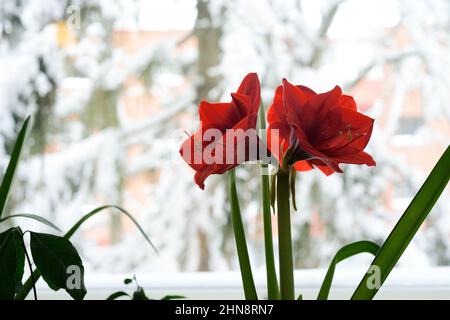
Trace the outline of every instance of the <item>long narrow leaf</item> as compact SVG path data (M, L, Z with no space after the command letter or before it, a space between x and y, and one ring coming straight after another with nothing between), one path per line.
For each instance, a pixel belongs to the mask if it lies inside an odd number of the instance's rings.
M116 300L117 298L125 296L129 297L131 296L127 293L123 291L118 291L116 292L115 292L106 298L106 300Z
M0 218L1 218L7 202L16 171L19 162L23 147L24 142L26 139L28 129L31 117L27 117L17 137L11 156L8 166L0 186Z
M261 166L262 171L261 173L263 214L264 234L264 240L266 264L267 290L269 300L276 300L280 299L280 294L277 277L275 263L273 244L272 232L271 209L271 199L268 172L268 165L263 162ZM259 114L259 126L262 131L266 129L264 105L261 103ZM264 140L264 137L260 138Z
M229 174L230 201L232 221L236 244L242 279L245 296L246 300L256 300L258 299L253 277L246 241L244 228L241 215L237 193L235 178L235 172L233 168Z
M369 241L358 241L344 246L337 252L331 262L321 287L318 296L317 300L327 300L332 283L336 265L340 262L357 254L364 253L369 253L375 256L380 248L377 244Z
M181 295L167 295L160 299L161 300L165 300L163 301L169 300L173 300L186 299L186 297Z
M90 212L84 216L74 225L72 227L65 235L64 237L68 239L77 231L84 222L98 213L106 209L112 208L117 210L126 215L135 225L139 230L143 236L156 252L158 252L158 251L146 234L143 229L135 219L132 215L125 210L118 206L112 205L107 205L95 209Z
M21 214L17 214L9 215L1 219L0 218L0 223L12 218L21 218L19 217L25 218L32 219L40 222L58 231L62 231L60 229L51 222L48 220L40 216L34 214L20 213Z
M351 299L372 299L378 291L380 287L368 286L368 281L372 275L371 270L379 270L380 286L382 285L397 262L407 247L417 231L433 207L448 183L450 176L450 148L449 146L434 168L423 185L410 204L386 240L373 261L371 266L361 281Z

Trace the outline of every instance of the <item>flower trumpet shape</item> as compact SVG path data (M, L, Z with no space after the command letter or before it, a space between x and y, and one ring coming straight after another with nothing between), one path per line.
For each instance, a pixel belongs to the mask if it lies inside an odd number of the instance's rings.
M369 154L363 151L367 145L372 133L374 120L358 112L354 99L350 96L342 94L342 89L338 86L328 92L318 94L304 86L295 86L283 79L282 85L277 88L273 102L268 111L268 119L269 125L267 135L272 154L280 161L280 165L283 166L283 161L287 161L286 165L293 165L297 171L307 171L316 167L328 176L336 172L343 173L340 164L365 164L369 166L376 166L375 162ZM277 135L272 134L276 130Z
M260 101L260 83L256 73L250 73L243 80L236 93L231 93L232 99L229 103L210 103L206 101L202 101L199 106L200 129L184 141L180 149L180 153L184 160L196 171L194 179L200 188L205 189L204 181L212 174L222 174L244 162L257 159L260 142L256 132L256 124Z

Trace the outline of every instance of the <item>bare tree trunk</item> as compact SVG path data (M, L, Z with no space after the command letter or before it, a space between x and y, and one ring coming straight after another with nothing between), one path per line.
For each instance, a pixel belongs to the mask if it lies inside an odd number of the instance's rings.
M222 21L212 21L218 17L213 17L209 9L208 1L204 0L197 0L197 6L198 14L194 31L198 42L198 74L199 82L197 86L197 103L204 99L214 100L220 98L221 93L213 91L221 81L221 74L214 74L214 68L218 66L222 56L222 52L220 47L220 43L223 32L222 25ZM222 10L221 18L222 16L223 18L225 10Z
M217 101L222 94L221 90L217 90L221 80L221 75L214 71L218 66L222 57L222 51L220 45L223 32L223 19L226 8L222 8L219 17L212 15L209 6L209 1L205 0L197 0L197 7L198 13L194 33L198 42L198 80L195 101L197 105L202 99L213 101ZM199 241L200 253L198 268L199 271L206 271L210 270L209 261L210 254L209 252L207 235L199 228L197 235Z

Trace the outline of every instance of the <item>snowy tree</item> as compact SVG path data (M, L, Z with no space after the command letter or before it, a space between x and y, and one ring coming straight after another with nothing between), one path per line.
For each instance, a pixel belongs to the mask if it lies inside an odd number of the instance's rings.
M77 243L91 268L107 271L153 270L182 271L238 269L229 213L225 176L211 176L203 192L193 183L193 174L178 155L179 144L198 126L197 106L200 100L227 101L244 75L252 70L258 72L262 83L264 106L269 107L274 90L283 77L321 92L340 84L344 91L354 95L364 112L376 119L376 127L368 149L378 163L376 168L347 167L344 174L326 178L319 172L299 173L297 184L298 212L293 214L297 267L325 266L336 250L345 243L364 238L382 241L402 212L388 208L386 190L392 188L412 196L427 174L411 165L392 144L405 124L402 116L412 94L417 92L422 102L424 120L416 125L412 137L431 145L436 156L448 142L448 137L430 130L437 121L449 121L448 92L449 83L448 52L449 5L447 1L261 0L211 0L154 2L150 1L34 1L3 2L0 6L0 65L3 72L0 77L0 167L4 168L18 127L27 114L34 113L35 122L29 143L30 149L22 164L10 208L10 212L31 212L44 215L65 230L89 209L105 204L119 204L134 214L161 252L157 257L121 215L113 212L93 219L77 237ZM264 264L259 169L250 164L237 168L238 186L253 263L260 269ZM446 264L450 257L448 238L448 199L438 203L426 226L414 242L404 261L428 264ZM188 15L189 10L197 12L189 30L173 36L161 36L160 40L129 45L137 48L130 53L119 41L132 41L118 35L125 30L139 34L144 10L165 13L164 22L177 20L176 14ZM138 121L129 117L126 106L139 102L158 107ZM364 86L374 78L384 86L375 92L389 97L366 98L364 94L372 94ZM159 22L157 13L151 17Z

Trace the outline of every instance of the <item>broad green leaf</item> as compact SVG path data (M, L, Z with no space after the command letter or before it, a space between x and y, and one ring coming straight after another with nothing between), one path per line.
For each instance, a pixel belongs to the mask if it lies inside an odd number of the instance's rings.
M58 231L62 231L60 229L51 222L48 220L38 215L33 214L21 213L19 214L17 214L9 215L1 219L0 218L0 223L1 223L9 219L16 218L21 218L19 217L25 218L32 219L40 222Z
M13 300L17 287L20 286L24 271L24 260L25 258L21 232L18 228L14 227L0 234L0 300Z
M341 248L335 255L331 262L321 287L318 296L317 300L326 300L328 297L332 282L336 266L340 262L357 254L364 253L369 253L375 256L380 248L377 244L369 241L359 241L347 245Z
M14 178L17 167L19 163L21 154L23 147L24 142L26 138L29 125L31 117L27 117L18 135L12 152L11 157L4 176L2 182L0 186L0 218L1 218L7 202L11 188Z
M236 186L235 172L233 168L229 173L229 185L230 199L232 222L234 233L240 268L244 291L246 300L256 300L258 299L253 277L246 241L245 233L240 210Z
M149 300L145 293L144 289L142 287L138 287L136 291L133 294L132 300Z
M86 294L86 290L84 284L84 268L80 256L75 248L68 239L61 237L49 234L30 232L30 243L32 255L37 268L49 286L54 290L64 289L76 300L82 300Z
M353 295L352 299L372 299L380 288L370 288L366 285L372 274L371 270L379 270L380 281L380 285L382 285L395 265L398 261L421 225L433 207L448 183L450 176L450 147L448 147L402 216L394 228L391 232L374 259L368 271L363 278Z
M120 291L116 292L110 295L106 300L116 300L117 298L125 296L130 297L129 294L123 291Z
M157 250L136 220L127 211L117 206L107 205L95 209L83 216L63 237L67 239L70 239L76 231L80 228L83 223L98 213L110 208L116 209L127 216L137 227L143 236L157 253ZM33 273L33 277L30 276L24 284L22 290L16 295L15 300L24 300L32 288L33 283L39 279L40 275L39 270L35 270ZM34 282L33 281L34 277Z

